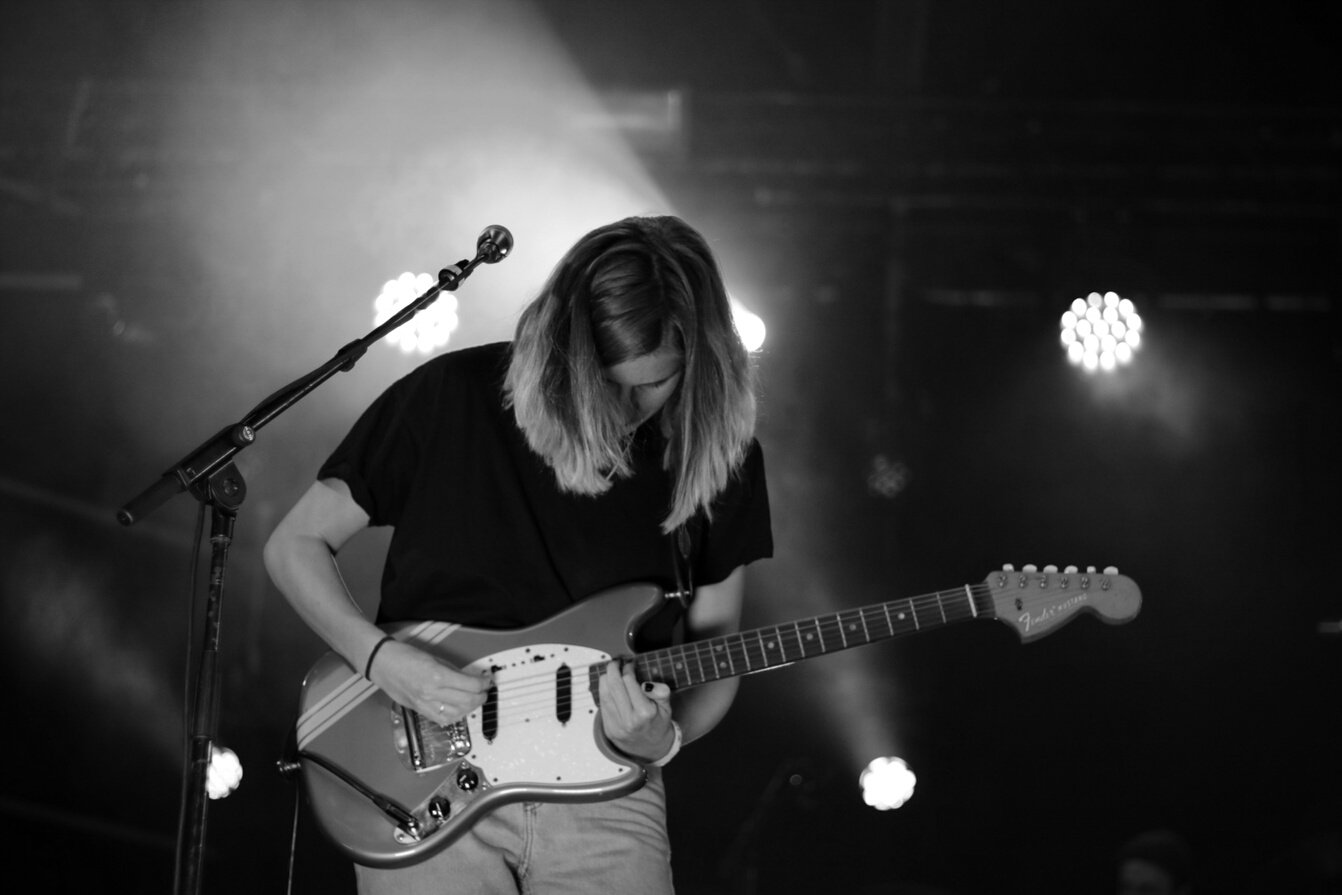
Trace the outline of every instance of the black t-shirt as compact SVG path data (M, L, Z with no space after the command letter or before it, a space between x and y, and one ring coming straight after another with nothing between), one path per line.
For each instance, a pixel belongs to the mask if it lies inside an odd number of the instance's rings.
M429 361L392 385L369 407L321 469L317 477L343 479L373 525L394 525L382 580L378 623L416 619L441 619L484 628L510 628L534 624L605 588L644 580L667 586L675 581L671 540L659 530L669 504L672 477L661 467L664 443L655 423L645 424L634 436L630 451L635 473L596 497L560 492L553 472L529 447L502 395L510 345L498 343L446 354ZM720 582L738 566L773 554L762 452L756 441L727 489L714 500L712 522L693 524L692 579L696 586Z

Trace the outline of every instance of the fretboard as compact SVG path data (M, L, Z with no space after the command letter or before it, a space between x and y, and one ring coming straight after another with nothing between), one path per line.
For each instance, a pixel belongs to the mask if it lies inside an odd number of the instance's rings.
M638 679L665 682L677 690L722 679L771 669L834 652L981 617L994 617L992 600L985 585L980 584L837 612L648 652L635 657Z

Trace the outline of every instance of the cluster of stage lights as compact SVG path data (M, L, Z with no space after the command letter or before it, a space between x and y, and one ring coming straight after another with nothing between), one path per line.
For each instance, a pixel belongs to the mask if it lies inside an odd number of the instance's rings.
M458 327L457 298L449 292L441 292L434 301L385 337L386 341L399 347L403 353L429 354L447 344L452 332ZM379 326L437 284L437 279L428 273L414 274L407 271L395 279L387 281L374 302L375 318L374 327Z
M212 745L210 759L207 766L206 778L206 788L208 797L215 800L225 798L239 787L243 774L242 766L238 757L230 748Z
M447 345L458 325L457 300L453 294L444 291L431 303L385 337L388 343L399 347L403 353L429 354ZM437 280L431 274L406 272L384 284L374 303L374 328L381 325L436 284ZM732 297L731 308L736 327L748 351L757 351L765 340L765 325L762 319Z
M873 759L859 775L859 783L865 804L879 810L891 810L899 807L912 797L916 783L916 777L904 760L897 757L890 756Z
M1141 345L1142 319L1137 313L1133 302L1111 291L1104 294L1092 292L1085 298L1076 298L1061 318L1061 340L1070 362L1080 366L1088 372L1102 371L1109 372L1132 361L1135 352Z

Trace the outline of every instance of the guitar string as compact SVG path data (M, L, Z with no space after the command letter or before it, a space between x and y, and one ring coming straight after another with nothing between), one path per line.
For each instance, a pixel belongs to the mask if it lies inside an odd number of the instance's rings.
M802 659L843 649L849 636L859 633L863 644L896 636L919 627L897 630L893 620L884 621L886 604L876 604L823 615L651 651L633 656L631 661L656 673L669 664L673 669L682 664L693 679L692 665L700 668L702 681L690 681L689 686L718 679L724 675L709 675L701 671L724 664L719 659L726 659L728 668L744 667L740 674L777 667ZM553 671L509 679L508 699L516 699L523 688L532 683L548 697L554 686ZM766 646L753 643L763 638L779 641L783 655L779 661L767 661L756 669L751 660L756 654L767 659ZM892 604L924 599L924 605L914 608L915 614L925 610L931 601L948 594L963 596L962 590L897 600ZM813 629L824 642L838 640L840 645L831 647L820 642L818 652L808 648L804 633ZM876 637L871 638L865 623L873 619L881 624ZM800 653L792 657L786 656L787 642L794 642ZM947 618L947 622L974 617L951 609L956 618ZM587 673L595 665L608 665L609 661L575 668Z
M945 613L945 596L960 596L964 589L926 594L837 612L773 626L774 635L781 635L782 629L791 627L801 654L789 659L784 650L779 662L770 662L762 644L758 648L765 662L757 665L750 662L751 648L745 644L754 636L761 640L771 629L767 627L711 640L704 640L634 656L633 661L653 672L660 671L667 661L672 665L672 677L679 683L679 670L686 672L688 687L731 676L769 670L854 645L862 645L917 630L921 625L896 631L891 623L874 638L865 628L860 643L848 644L843 631L856 633L855 619L865 622L874 615L876 622L888 607L908 601L915 614L938 601L938 610ZM500 708L496 708L494 726L501 730L519 723L530 723L526 715L553 710L556 715L573 710L572 690L568 696L556 696L553 672L513 680L505 690L500 690L497 705L507 712L507 719L498 719ZM1021 609L1032 608L1038 602L1056 602L1060 594L1039 592L1030 588L1021 588ZM801 625L813 625L821 638L821 653L809 653L798 635ZM969 592L978 597L992 595L992 585L969 585ZM714 667L714 657L729 670L725 675L707 675L704 667ZM576 667L577 675L589 675L593 667L608 667L609 661ZM962 612L953 619L946 617L945 624L973 619L977 613L966 616ZM837 636L844 647L826 648L823 642ZM711 648L717 640L726 640L726 654ZM440 730L444 728L425 718L425 723ZM698 681L690 663L699 667ZM722 655L730 656L731 662L721 663ZM738 658L744 670L735 671ZM675 667L678 658L683 667Z
M671 682L691 686L726 677L766 670L850 646L862 645L917 630L917 626L898 631L892 623L882 621L884 603L801 621L753 631L642 654L632 660L646 670L645 677L655 678L669 666ZM509 681L498 693L498 701L513 710L549 706L568 707L563 698L556 696L553 671ZM821 638L821 652L808 651L801 625L806 625ZM946 623L973 618L952 607L953 618L947 617ZM797 655L787 656L787 643L794 638ZM580 675L589 674L594 665L586 665L573 669ZM781 652L777 657L769 653L769 643L777 643ZM875 621L876 636L872 637L865 625ZM844 645L830 648L823 644L837 639ZM537 701L529 705L521 701L528 696L537 696ZM850 644L846 641L855 634L860 638L858 643ZM716 673L720 667L726 674Z
M921 602L922 606L911 606L916 614L937 601L944 608L943 596L960 595L962 591L946 591L938 593L856 608L803 620L754 630L642 654L633 658L634 662L655 676L669 664L672 670L671 679L679 685L682 671L687 687L727 677L767 670L848 647L863 645L918 630L921 626L897 630L891 622L877 627L877 636L873 638L867 628L858 633L855 622L880 621L886 608L895 604ZM498 704L505 704L510 714L544 711L552 707L557 712L572 708L571 697L557 696L553 671L511 680L498 692ZM821 640L821 652L808 652L801 634L803 624L813 628ZM1057 601L1058 594L1042 594L1025 589L1021 605ZM572 668L578 681L596 666L606 667L609 661ZM781 653L776 662L767 652L765 638L779 642ZM947 616L946 623L969 620L974 617L952 607L953 618ZM969 587L976 597L991 593L991 587L982 584ZM793 637L800 652L793 657L787 657L786 642ZM846 638L857 633L861 641L849 645ZM844 645L830 648L825 643L836 639ZM720 666L727 670L725 674L707 672Z
M655 672L668 662L672 665L674 678L677 660L684 666L691 686L731 676L776 668L798 660L826 654L850 646L862 645L917 630L920 626L899 630L890 622L883 622L874 639L864 625L860 633L856 622L872 620L882 622L889 607L908 602L914 615L939 603L939 613L944 613L944 596L964 596L964 588L911 597L837 612L641 654L633 658L634 663ZM573 709L573 690L566 696L557 696L555 677L553 671L513 679L498 687L495 723L497 729L530 722L527 716L533 713L552 711L557 715ZM763 646L757 647L764 664L752 663L746 641L768 635L781 642L794 637L801 654L789 659L784 648L779 661L768 661ZM594 707L596 702L580 680L589 676L593 668L609 666L610 660L570 668L577 686ZM808 653L800 632L803 626L813 627L821 640L820 651ZM991 588L987 584L969 585L970 592L977 596L991 594ZM735 673L709 675L705 671L721 664L729 669L744 668ZM951 606L954 617L947 616L946 623L974 618L973 612L967 615ZM426 718L427 734L446 729ZM861 640L850 645L846 639L856 633ZM713 645L724 640L725 654ZM700 680L696 681L692 666L698 666ZM836 640L841 644L829 648L823 644ZM725 663L720 660L725 655L732 660Z
M677 670L684 666L690 687L731 676L766 670L847 648L847 632L857 633L853 620L863 623L862 640L857 645L864 645L922 629L917 620L921 613L935 602L945 624L977 617L978 599L967 617L960 609L953 619L946 616L946 597L960 598L968 591L975 597L991 596L994 588L985 582L960 588L934 592L839 611L647 652L632 657L630 661L659 673L667 663L672 667L672 678L678 682ZM545 672L508 680L507 698L512 706L530 685L546 704L551 700L554 686L554 672ZM748 642L767 637L780 643L781 656L778 662L768 661L767 645L761 644L755 648L766 661L757 668L751 662L752 652ZM914 627L896 630L889 613L891 607L909 603ZM1032 588L1022 587L1022 603L1057 601L1059 594L1042 594ZM809 653L802 634L803 627L815 630L821 639L819 653ZM865 626L870 617L879 623L884 615L886 630L873 639ZM703 670L720 664L713 656L726 657L728 673L709 675ZM786 642L793 637L800 654L790 658L786 655ZM823 641L837 637L842 645L830 648ZM589 674L593 665L585 665L576 669ZM694 666L699 668L699 681L694 680ZM736 671L738 658L745 670Z
M519 685L508 689L506 695L501 689L493 725L495 735L506 729L531 722L530 713L552 711L557 715L566 711L571 714L574 707L573 696L557 697L554 693L553 673L533 675L510 683ZM958 594L964 591L947 591L851 609L777 626L778 628L813 623L820 629L821 637L834 636L841 630L845 621L849 621L858 614L865 618L868 614L896 603L922 601L924 608L931 602L949 594ZM420 735L428 742L440 744L453 739L448 733L449 728L423 718ZM692 649L701 653L704 645L714 642L710 640L643 654L634 658L635 662L657 654ZM1022 609L1027 604L1056 601L1058 594L1021 593ZM582 692L587 701L582 708L589 714L595 714L597 702L585 687ZM768 670L788 664L796 659L786 659L776 663L762 665L737 674ZM976 596L990 595L993 589L987 584L970 585L970 591ZM869 637L855 646L888 638L917 628L894 632L892 626L886 626L893 632L873 639ZM606 661L577 667L575 671L587 675L596 666L607 667L611 662ZM746 639L753 635L762 635L768 627L727 637L735 639ZM709 679L706 675L698 682L690 681L691 686L728 676L737 676L731 673ZM946 623L971 620L975 615L947 618ZM812 655L817 656L844 648L836 647ZM745 644L739 644L741 656L745 655ZM541 681L541 692L536 692L536 681ZM811 658L804 651L798 658ZM531 692L519 696L519 690ZM503 705L505 694L508 702ZM530 702L521 701L530 697Z

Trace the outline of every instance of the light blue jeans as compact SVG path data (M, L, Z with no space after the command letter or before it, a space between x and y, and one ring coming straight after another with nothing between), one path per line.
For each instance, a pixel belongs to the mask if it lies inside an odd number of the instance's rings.
M522 803L503 806L483 818L451 846L410 867L389 870L355 866L360 895L565 895L591 895L595 893L629 893L633 895L672 895L673 891L665 813L665 796L660 770L651 767L647 784L635 793L615 800L584 804Z

